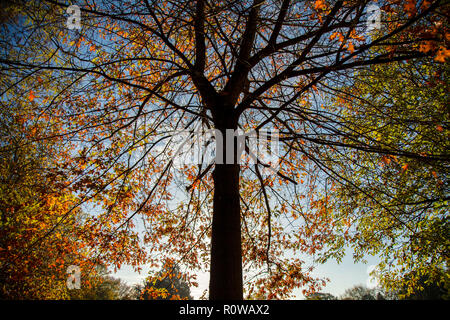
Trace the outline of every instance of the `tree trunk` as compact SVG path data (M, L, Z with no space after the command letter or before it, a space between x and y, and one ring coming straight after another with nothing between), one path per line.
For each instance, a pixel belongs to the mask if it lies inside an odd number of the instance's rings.
M243 300L242 262L241 241L240 209L239 186L239 173L240 169L238 164L217 164L213 173L214 185L213 212L212 230L211 251L210 286L209 296L211 300L221 300L226 299L239 300Z
M216 164L213 174L214 186L211 255L210 281L209 298L212 300L243 300L242 262L241 239L240 208L239 185L240 166L235 160L234 164ZM230 152L230 150L224 150L224 160L225 158L225 152ZM232 152L236 153L236 145Z

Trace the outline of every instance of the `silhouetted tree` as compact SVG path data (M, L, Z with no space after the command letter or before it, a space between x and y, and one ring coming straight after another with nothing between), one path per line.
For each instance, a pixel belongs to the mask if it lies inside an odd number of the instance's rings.
M306 297L306 300L337 300L337 297L329 293L325 293L317 292L319 293L314 293Z
M379 289L375 288L368 288L365 286L361 285L357 285L347 290L346 290L342 296L341 299L346 300L386 300L385 296L384 295Z
M149 276L144 282L144 287L139 298L146 300L162 300L185 299L191 300L190 289L188 283L183 278L179 266L175 265L174 266L165 267L155 276Z

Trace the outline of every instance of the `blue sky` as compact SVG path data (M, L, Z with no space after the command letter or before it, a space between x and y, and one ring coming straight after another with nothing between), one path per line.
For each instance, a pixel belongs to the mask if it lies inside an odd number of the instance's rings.
M322 265L317 265L314 271L315 275L329 278L330 280L327 285L322 291L338 296L343 294L345 290L359 284L369 286L371 285L369 273L372 270L373 266L380 262L378 257L366 256L367 263L354 263L351 250L349 250L339 265L336 261L331 260ZM298 298L302 299L304 297L300 294Z

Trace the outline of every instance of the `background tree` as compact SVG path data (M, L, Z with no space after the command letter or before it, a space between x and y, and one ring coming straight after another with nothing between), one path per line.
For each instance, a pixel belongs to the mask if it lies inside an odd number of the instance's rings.
M328 201L327 175L337 180L322 149L335 152L337 148L363 150L368 153L425 158L386 141L379 141L347 131L348 121L341 116L341 109L322 108L323 98L330 84L349 79L355 70L373 65L402 61L430 55L442 60L449 56L442 27L429 32L423 28L427 18L443 24L447 7L440 1L381 1L392 14L383 21L387 27L379 37L365 37L367 1L182 1L82 2L82 30L67 30L62 14L69 4L49 0L26 3L31 25L21 20L11 27L3 44L4 58L0 60L2 76L9 81L3 96L18 86L29 100L37 101L33 112L53 120L58 132L44 138L63 137L74 152L61 162L68 168L66 180L72 182L84 206L97 209L87 221L90 245L97 250L100 260L137 265L146 259L140 245L148 243L151 265L169 257L194 271L208 268L211 272L209 298L214 299L243 299L245 285L247 295L267 295L268 299L288 297L293 288L305 287L305 292L316 291L324 283L310 276L311 269L298 255L316 253L331 235L334 227ZM174 168L173 147L177 129L217 129L225 138L224 145L236 139L225 135L227 129L241 130L279 129L281 144L276 172L268 170L269 164L262 159L254 164L236 164L241 155L236 147L219 153L235 160L233 164L206 162ZM141 240L133 229L139 212L144 230ZM44 71L53 71L53 76L40 83L37 79ZM426 159L440 159L442 154L427 154ZM23 79L36 79L26 87ZM389 53L376 50L390 47ZM12 50L20 45L23 50Z
M20 11L24 4L23 1L15 1L17 0L11 1L5 0L0 3L0 23L5 23L18 17Z
M185 281L186 277L180 271L180 267L169 263L154 276L151 275L144 280L144 284L140 291L140 299L147 300L167 300L184 299L191 300L193 299L190 293L190 289L189 284Z
M97 266L96 272L89 275L89 285L80 287L80 289L73 289L69 291L70 300L134 300L138 299L134 288L125 283L120 279L109 276L105 266Z
M448 275L446 270L438 270L420 275L415 274L415 270L409 273L404 275L405 278L401 284L401 288L391 289L400 299L413 300L448 300L449 296L448 283L444 282ZM440 278L436 277L435 273L441 273ZM436 278L443 279L440 281L436 281ZM410 285L414 282L414 286Z
M2 297L6 299L65 299L70 297L66 287L67 267L73 264L81 268L82 287L90 285L88 279L93 278L94 266L103 262L119 265L124 261L140 260L142 254L135 239L124 229L111 241L106 240L98 225L104 223L92 215L87 215L82 212L92 212L93 207L83 208L82 204L86 202L81 192L91 180L80 175L80 169L86 165L82 157L74 157L74 144L64 138L62 124L56 119L60 116L56 113L51 116L42 111L49 98L48 94L55 93L52 80L56 79L60 88L70 86L71 81L54 70L42 70L36 78L34 72L17 78L11 69L2 69L1 89L1 144L0 148L1 164L1 231L0 261ZM38 4L29 6L20 1L10 1L6 7L14 17L1 22L1 55L20 60L32 59L39 50L39 46L50 46L55 28L46 24L45 15L51 19L55 8L44 8ZM21 30L21 35L30 39L25 44L20 37L15 37L15 27ZM35 83L40 87L39 93L31 89ZM40 57L48 58L47 51L40 51ZM127 255L135 252L133 258L128 259ZM126 244L118 245L125 239ZM70 178L77 174L76 180ZM128 246L133 248L124 252ZM13 45L8 47L8 40Z
M357 285L349 289L345 290L344 294L340 297L340 299L347 300L385 300L385 298L383 294L378 289L374 288L368 288L362 285Z
M33 137L45 130L46 126L43 122L30 121L27 114L30 109L17 100L12 103L2 102L0 110L0 260L0 298L5 299L63 299L68 297L66 282L67 277L66 270L69 265L75 264L83 268L90 268L89 253L83 248L86 244L79 235L79 226L82 219L81 209L69 210L76 201L74 195L61 191L61 185L65 185L65 181L57 178L54 173L58 169L55 163L56 158L64 152L55 140L51 145L31 141ZM27 252L22 250L30 245L34 249ZM56 224L60 225L58 230L52 230Z
M342 230L331 245L334 249L327 252L324 257L334 252L341 256L343 243L350 243L358 260L367 253L380 256L382 260L377 271L380 282L386 290L394 290L400 287L407 287L409 294L423 290L423 277L437 286L446 286L448 291L449 279L448 269L449 259L448 193L449 147L448 137L449 116L447 99L449 87L448 82L448 63L438 63L430 58L381 66L375 66L356 74L354 82L340 89L347 95L341 95L340 104L346 106L342 115L349 120L348 130L358 133L364 130L366 138L375 140L423 157L410 157L399 154L371 154L360 151L339 151L339 155L333 154L333 170L338 171L341 183L335 190L336 218ZM426 158L431 154L441 154L440 158Z
M333 295L329 293L325 293L317 292L319 293L314 293L306 297L306 300L337 300L337 298Z

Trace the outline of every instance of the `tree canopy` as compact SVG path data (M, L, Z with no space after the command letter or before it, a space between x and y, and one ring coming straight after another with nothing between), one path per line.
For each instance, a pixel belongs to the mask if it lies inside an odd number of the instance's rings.
M167 260L191 270L184 279L193 285L197 270L210 270L209 299L241 299L245 297L288 298L297 287L307 295L325 286L325 280L312 274L311 257L342 257L342 246L348 241L362 252L387 252L409 269L424 270L431 262L447 270L448 256L447 226L448 112L445 81L449 55L448 6L444 1L386 0L376 2L382 16L379 27L370 29L372 1L294 1L288 0L198 1L80 1L80 28L67 28L69 1L33 0L27 2L13 1L10 9L18 16L1 24L0 101L2 110L16 103L23 107L14 123L41 123L44 129L32 131L20 145L27 146L38 141L46 144L59 143L51 180L58 182L58 194L73 197L73 201L40 239L19 246L24 253L36 252L36 245L62 232L70 214L80 211L86 213L79 225L70 222L95 264L117 268L126 263L138 269L144 263L160 268ZM265 134L278 144L267 148L272 157L263 157L251 142ZM180 151L180 137L203 152L194 161ZM406 250L415 250L419 264L409 262ZM243 139L240 133L257 134ZM216 154L209 158L210 146ZM17 217L13 212L4 216Z
M190 293L190 287L186 280L186 276L181 272L180 267L169 262L156 274L150 274L144 281L142 288L140 288L140 294L139 299L146 300L175 300L182 299L191 300L193 299Z
M343 182L336 189L334 200L336 219L342 221L340 236L332 240L333 249L326 252L324 259L333 252L342 257L342 244L351 244L357 258L361 259L366 254L379 255L382 260L377 270L380 280L386 288L395 289L407 283L409 293L421 291L420 278L425 277L448 288L449 282L447 270L449 261L448 222L448 160L444 157L440 159L425 159L430 154L445 154L449 151L448 132L449 116L447 98L448 86L448 64L436 64L430 59L423 59L419 62L409 61L374 67L359 73L352 84L340 89L346 93L338 99L351 110L343 114L350 119L348 130L355 132L365 131L368 139L376 140L425 158L418 158L401 155L371 154L359 151L342 152L330 156L330 161L334 161L332 168L337 171ZM347 161L335 161L341 157Z

